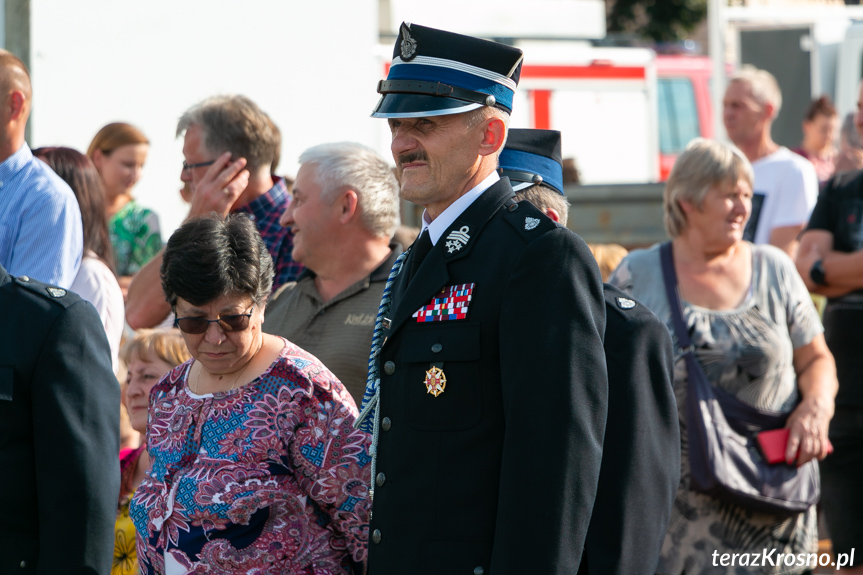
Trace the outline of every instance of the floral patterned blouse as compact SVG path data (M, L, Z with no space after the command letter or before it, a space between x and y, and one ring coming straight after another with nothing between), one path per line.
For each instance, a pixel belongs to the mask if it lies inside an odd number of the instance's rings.
M362 563L366 560L370 503L368 496L370 478L369 435L352 427L358 412L351 397L335 376L314 357L286 340L279 357L261 377L239 389L223 393L195 395L186 384L193 359L172 370L151 392L147 444L153 465L132 500L130 513L137 529L138 559L145 574L212 573L349 574L352 562Z

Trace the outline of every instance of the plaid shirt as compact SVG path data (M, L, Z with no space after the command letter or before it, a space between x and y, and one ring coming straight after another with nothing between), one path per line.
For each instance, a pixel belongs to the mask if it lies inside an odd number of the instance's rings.
M246 213L255 223L269 252L273 259L274 269L273 292L287 282L296 280L303 270L303 266L292 259L291 254L293 247L293 234L290 229L280 226L279 219L289 204L290 200L284 180L279 177L274 176L274 185L268 192L236 210L238 212Z

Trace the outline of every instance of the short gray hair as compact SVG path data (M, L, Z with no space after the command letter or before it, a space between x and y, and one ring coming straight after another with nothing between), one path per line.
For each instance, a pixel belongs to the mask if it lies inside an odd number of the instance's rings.
M386 161L377 153L369 147L353 142L339 142L317 145L306 150L300 155L299 162L304 165L309 164L315 166L315 173L322 188L321 195L322 201L333 202L337 193L350 189L357 193L360 215L365 228L378 237L391 237L400 223L399 210L399 183Z
M543 184L537 184L516 192L516 201L521 201L526 200L545 213L548 208L554 209L558 214L560 218L560 223L565 226L567 225L570 204L564 195Z
M267 114L262 111L251 99L240 95L221 95L208 98L188 109L179 119L176 134L179 138L192 125L198 125L203 131L203 147L214 155L230 151L234 159L245 158L250 172L255 172L262 168L270 168L280 150L281 142L281 135L278 128Z
M748 64L741 67L739 71L729 79L729 84L733 82L744 82L750 86L753 95L756 100L763 105L768 103L773 105L774 109L773 115L771 119L775 119L779 114L782 104L782 96L780 88L776 79L770 72Z
M724 183L735 183L742 178L752 187L754 176L751 164L742 152L733 145L702 138L695 138L687 146L684 152L677 158L666 184L664 195L664 219L666 231L671 238L677 237L687 226L686 217L680 205L680 201L688 201L700 209L707 192L715 186Z

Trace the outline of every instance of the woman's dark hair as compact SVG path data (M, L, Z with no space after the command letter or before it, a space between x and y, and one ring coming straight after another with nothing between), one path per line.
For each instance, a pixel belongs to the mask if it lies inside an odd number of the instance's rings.
M811 122L819 115L823 115L829 118L832 117L837 116L837 110L827 95L823 95L818 98L810 102L806 110L804 118L807 121Z
M161 266L162 286L167 302L174 308L179 297L196 306L204 305L226 295L241 294L250 296L257 306L262 306L270 295L274 275L272 258L253 222L244 214L231 214L224 218L215 214L188 221L173 233L167 243Z
M105 214L105 199L100 176L90 159L76 150L63 147L42 147L33 150L33 155L45 162L50 168L68 184L76 196L81 213L83 229L83 251L91 250L114 272L114 259Z

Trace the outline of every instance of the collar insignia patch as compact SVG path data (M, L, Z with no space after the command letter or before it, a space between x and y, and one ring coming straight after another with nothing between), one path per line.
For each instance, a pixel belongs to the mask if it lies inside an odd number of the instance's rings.
M635 308L637 304L634 300L628 298L622 297L616 297L618 307L624 310L629 310Z
M469 230L469 226L463 226L457 231L453 231L448 234L446 244L447 252L450 254L461 249L467 244L470 239Z
M61 288L47 287L46 290L53 298L62 298L67 294L66 290Z
M538 218L526 217L525 220L525 230L533 230L539 225L540 221Z
M402 40L400 44L400 53L402 61L409 61L414 58L417 52L417 41L411 36L409 27L404 22L401 28Z

